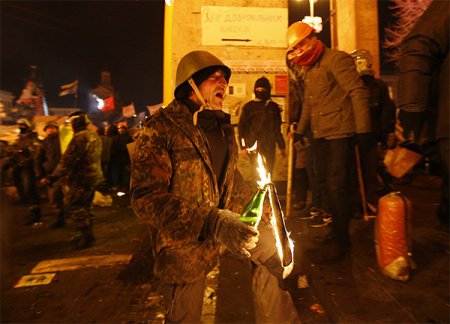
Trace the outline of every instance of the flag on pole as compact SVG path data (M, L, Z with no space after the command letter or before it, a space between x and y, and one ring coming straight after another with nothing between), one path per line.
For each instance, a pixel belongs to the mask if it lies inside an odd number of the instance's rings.
M127 118L130 118L134 116L135 114L135 108L134 103L131 103L131 104L122 108L122 115Z
M159 104L150 106L147 106L147 108L149 112L150 116L154 114L156 111L162 107L162 103Z
M113 110L115 109L114 96L111 96L104 99L103 100L103 106L100 110L104 111L108 111Z
M59 94L59 96L63 96L71 94L77 94L78 90L78 80L75 80L74 82L60 86L61 91Z

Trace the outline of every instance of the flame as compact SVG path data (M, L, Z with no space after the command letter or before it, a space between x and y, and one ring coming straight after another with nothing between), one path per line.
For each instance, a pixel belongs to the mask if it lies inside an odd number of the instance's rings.
M276 246L280 260L283 260L284 254L280 236L279 230L285 231L284 216L277 196L275 187L270 178L270 174L267 173L264 167L262 156L259 153L257 158L258 162L258 167L257 169L260 179L257 183L260 189L264 191L267 187L270 192L276 193L273 195L269 193L270 203L272 213L271 222L273 226L274 234L276 241ZM290 237L290 232L285 232L287 235L287 240L289 247L289 251L286 251L286 253L291 253L291 258L292 262L288 265L284 266L282 261L283 271L283 279L287 277L291 273L293 269L294 259L293 250L294 252L294 243ZM281 217L281 224L277 224L277 217Z
M258 162L258 166L257 169L260 179L257 183L260 189L264 189L270 182L271 184L270 174L267 173L264 167L262 157L258 152L258 156L257 158Z
M248 148L247 149L248 152L251 152L256 150L257 148L257 141L255 141L254 145L252 147ZM244 143L246 142L244 141L243 141Z
M277 224L276 219L275 217L271 217L271 223L273 227L274 230L273 230L276 241L276 246L278 254L280 258L280 260L283 260L284 254L281 242L281 240L276 229ZM292 271L293 269L294 262L292 262L287 266L286 267L282 265L283 269L283 274L282 276L284 280ZM292 255L292 260L294 260L293 252L294 250L294 243L290 237L291 232L288 232L288 240L290 248L289 251Z

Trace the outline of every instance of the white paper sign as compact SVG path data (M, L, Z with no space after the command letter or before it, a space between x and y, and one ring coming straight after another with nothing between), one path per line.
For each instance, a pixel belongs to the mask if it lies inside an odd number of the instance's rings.
M217 45L221 46L228 45L248 46L271 47L286 47L285 35L288 25L288 8L239 7L203 6L201 11L202 27L202 45Z

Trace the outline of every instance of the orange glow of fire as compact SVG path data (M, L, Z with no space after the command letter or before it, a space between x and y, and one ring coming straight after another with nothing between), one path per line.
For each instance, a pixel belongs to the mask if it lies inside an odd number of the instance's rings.
M257 183L260 189L263 190L267 188L271 192L273 184L271 181L269 172L268 174L264 167L262 156L259 153L257 158L258 162L258 167L257 169L260 179ZM276 211L274 211L275 206L278 206L278 204L272 201L272 195L269 195L272 212L271 222L273 226L274 234L276 241L276 245L278 253L280 260L283 260L283 250L280 238L276 229L278 225L276 219L275 215ZM286 267L283 266L283 279L287 277L292 271L294 262L292 262ZM287 233L290 250L289 252L292 254L292 260L294 260L293 256L294 246L294 242L290 238L290 233ZM283 214L281 210L279 213ZM281 223L279 226L283 226Z
M278 225L275 217L271 216L271 223L273 227L273 230L276 241L276 246L277 250L280 260L283 260L284 255L280 237L279 238L278 232L276 229ZM284 267L282 263L283 269L283 274L282 276L284 280L291 272L292 272L294 264L294 262L292 261L288 266ZM287 233L288 237L289 247L289 253L293 254L292 255L292 260L295 260L294 259L293 253L294 249L294 243L291 239L290 236L290 232ZM272 213L274 214L273 207L274 209L274 204L271 202ZM271 190L270 186L269 185L269 190Z
M270 174L267 173L264 167L262 157L258 152L257 162L258 160L258 165L257 169L260 179L257 183L260 189L264 190L266 186L271 183Z

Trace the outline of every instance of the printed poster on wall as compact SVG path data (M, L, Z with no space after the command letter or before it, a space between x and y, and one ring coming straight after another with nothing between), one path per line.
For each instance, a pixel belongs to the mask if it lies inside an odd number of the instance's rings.
M286 47L285 36L286 30L288 26L288 8L242 7L203 6L201 11L202 31L202 45L215 45L222 46L227 45L248 46L271 47L278 47L282 48Z

